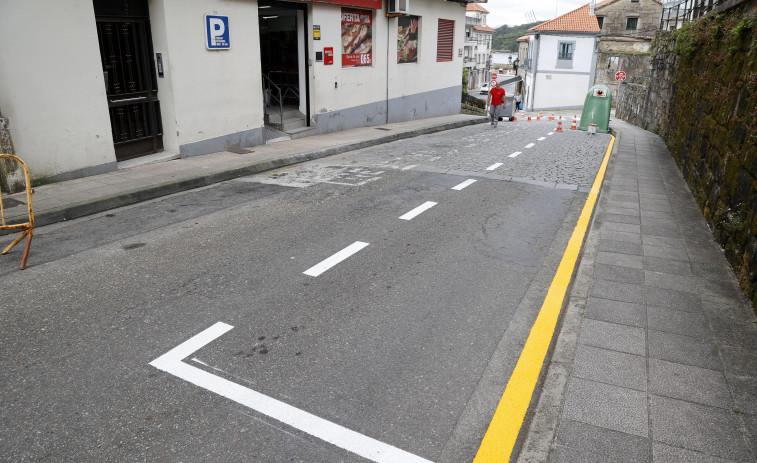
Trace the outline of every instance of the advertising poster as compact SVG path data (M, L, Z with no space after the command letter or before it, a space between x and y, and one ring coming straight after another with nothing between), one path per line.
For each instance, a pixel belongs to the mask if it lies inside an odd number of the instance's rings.
M417 62L418 43L418 21L419 17L415 16L406 16L402 17L398 17L397 60L398 63L413 63Z
M342 67L355 66L364 66L372 64L372 12L368 11L358 10L342 9Z

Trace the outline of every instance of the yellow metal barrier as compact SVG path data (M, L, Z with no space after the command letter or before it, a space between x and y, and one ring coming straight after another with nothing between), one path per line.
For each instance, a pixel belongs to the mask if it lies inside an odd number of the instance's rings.
M0 159L9 159L15 161L22 167L24 173L26 194L27 198L28 218L27 222L15 224L6 224L5 211L2 196L2 191L0 191L0 215L1 221L0 226L0 230L21 230L22 233L0 253L4 255L8 252L25 237L27 238L26 244L20 268L24 270L27 260L33 235L34 224L34 220L32 198L32 194L34 191L31 187L29 172L25 163L19 158L15 156L7 154L0 154Z

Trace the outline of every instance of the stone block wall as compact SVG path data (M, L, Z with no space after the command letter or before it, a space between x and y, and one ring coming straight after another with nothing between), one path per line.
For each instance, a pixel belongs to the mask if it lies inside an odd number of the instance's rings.
M711 228L737 275L741 287L757 309L757 14L756 1L752 0L723 13L712 13L672 33L660 32L655 39L652 50L652 76L646 80L624 84L617 99L616 116L660 135L665 141Z

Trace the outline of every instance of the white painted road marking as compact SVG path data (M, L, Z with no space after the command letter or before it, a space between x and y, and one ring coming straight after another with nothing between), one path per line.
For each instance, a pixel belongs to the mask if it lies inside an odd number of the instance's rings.
M461 183L451 189L455 190L461 190L472 184L476 182L478 180L470 179Z
M496 163L488 167L487 168L486 170L492 171L503 165L503 163Z
M554 132L550 132L546 135L550 136L554 134Z
M546 139L546 137L541 137L536 140L538 141L542 141Z
M407 170L411 169L415 167L417 167L417 165L411 165L404 167L400 170Z
M368 243L358 241L354 243L312 267L304 272L307 275L316 277L337 264L346 259L370 244Z
M514 158L523 153L519 151L517 151L509 155L510 158Z
M437 204L436 202L432 202L428 201L403 215L398 219L410 220L419 215L423 212L429 209Z
M415 463L431 463L430 461L333 423L287 404L183 362L182 360L232 329L234 326L218 322L151 362L152 366L193 384L224 397L329 443L375 462L386 463L400 462Z
M525 148L531 148L536 145L533 143L531 143L527 145L526 144Z

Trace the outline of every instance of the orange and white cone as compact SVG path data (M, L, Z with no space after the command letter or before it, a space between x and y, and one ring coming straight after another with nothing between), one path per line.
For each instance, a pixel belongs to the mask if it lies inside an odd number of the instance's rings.
M550 112L550 116L549 116L548 120L555 120L554 116L554 112L552 112L554 111Z
M577 130L576 123L576 115L574 115L574 116L571 127L569 128L572 130Z
M562 126L562 122L560 119L558 122L558 125L555 131L557 132L561 132L563 131Z
M539 112L538 120L541 120L543 116L542 111Z
M529 122L532 120L530 115L529 113L527 120Z

